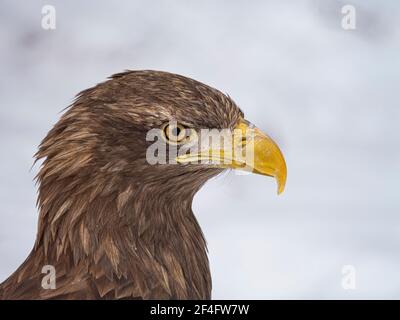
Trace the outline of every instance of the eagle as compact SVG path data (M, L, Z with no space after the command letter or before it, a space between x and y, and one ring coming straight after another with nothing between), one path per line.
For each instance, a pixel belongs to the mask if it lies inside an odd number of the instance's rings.
M41 143L35 157L42 164L37 175L39 220L36 241L28 257L16 271L0 285L0 299L211 299L212 284L205 238L192 210L193 196L209 179L228 169L245 170L276 178L279 193L284 190L286 179L286 164L280 149L272 139L244 118L243 112L230 97L211 87L192 79L168 72L148 70L129 70L111 76L107 80L79 93ZM196 146L195 140L201 140L203 129L222 131L234 141L252 151L251 161L240 152L229 152L235 144ZM166 151L161 148L149 156L149 151L158 139L166 145ZM152 129L161 133L153 141L148 137ZM186 144L192 145L186 152L173 153ZM51 286L46 286L47 276L53 276Z

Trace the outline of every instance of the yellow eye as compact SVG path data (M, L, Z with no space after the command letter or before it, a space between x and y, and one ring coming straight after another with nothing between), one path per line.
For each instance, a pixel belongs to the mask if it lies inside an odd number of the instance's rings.
M183 126L176 124L169 124L171 123L164 125L163 132L165 138L168 142L175 143L179 143L186 139L186 130Z
M194 132L196 131L192 129L188 129L182 126L183 125L175 124L168 123L163 126L163 134L164 138L168 143L173 144L179 144L184 143L190 141L193 136Z

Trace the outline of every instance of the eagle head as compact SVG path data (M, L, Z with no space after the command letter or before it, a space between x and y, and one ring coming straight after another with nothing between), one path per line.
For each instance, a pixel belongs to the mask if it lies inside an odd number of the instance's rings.
M244 118L243 113L231 98L215 89L199 82L179 75L156 71L128 71L113 76L108 80L80 93L71 105L41 143L36 157L43 160L37 179L39 185L38 206L40 211L38 232L35 247L26 261L0 288L0 296L11 298L56 298L60 299L139 298L211 298L211 282L205 240L191 208L193 196L206 181L226 169L239 169L274 177L278 184L278 193L283 191L286 179L285 161L277 145L266 135ZM45 265L55 266L58 287L54 290L44 290L41 285L41 269Z

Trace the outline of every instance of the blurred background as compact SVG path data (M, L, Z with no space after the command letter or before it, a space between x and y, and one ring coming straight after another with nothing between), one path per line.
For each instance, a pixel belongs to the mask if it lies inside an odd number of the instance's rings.
M43 1L1 0L0 5L0 260L0 282L10 275L25 259L34 242L37 222L36 189L33 179L38 169L37 165L30 171L38 144L78 92L106 79L109 75L128 69L153 69L174 72L196 79L229 94L245 112L246 117L276 140L286 157L288 168L287 188L283 195L277 197L275 181L261 176L229 173L212 180L196 195L193 208L207 238L213 281L213 299L322 298L400 298L400 197L398 184L400 176L400 98L400 3L396 1L311 1L182 1ZM43 5L53 5L56 10L56 30L44 30L41 25ZM342 6L352 4L356 10L356 30L342 29ZM347 264L355 273L355 286L343 287Z

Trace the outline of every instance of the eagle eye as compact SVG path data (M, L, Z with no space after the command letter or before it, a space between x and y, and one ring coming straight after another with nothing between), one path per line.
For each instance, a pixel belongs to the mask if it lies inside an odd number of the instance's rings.
M168 123L164 125L162 129L163 137L169 144L175 144L173 145L182 144L191 141L193 137L194 137L196 133L194 129L186 128L183 126L179 124L173 123L175 124Z

